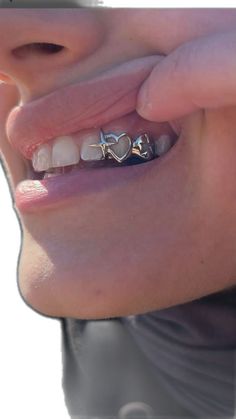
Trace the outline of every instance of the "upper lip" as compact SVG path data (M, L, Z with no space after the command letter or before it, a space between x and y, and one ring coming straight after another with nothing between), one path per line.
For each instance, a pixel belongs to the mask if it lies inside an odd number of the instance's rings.
M14 108L9 114L6 127L9 140L13 147L19 151L26 159L32 159L33 153L38 146L58 136L72 133L80 130L94 127L98 127L135 110L138 91L141 85L148 76L157 62L160 61L160 56L149 56L131 60L119 65L103 73L92 79L78 82L59 89L45 96Z

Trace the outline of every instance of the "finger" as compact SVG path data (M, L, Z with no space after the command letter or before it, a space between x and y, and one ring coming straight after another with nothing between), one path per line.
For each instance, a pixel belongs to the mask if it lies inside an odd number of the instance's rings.
M186 115L200 108L217 108L236 104L236 32L227 32L225 33L217 34L195 40L182 45L172 52L165 58L155 66L150 75L143 84L139 92L137 100L137 112L146 119L154 121L165 121L178 118Z

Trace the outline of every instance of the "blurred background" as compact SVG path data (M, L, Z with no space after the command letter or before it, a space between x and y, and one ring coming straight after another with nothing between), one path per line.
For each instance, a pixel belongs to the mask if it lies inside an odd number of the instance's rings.
M0 352L0 417L6 419L20 418L29 419L65 419L69 418L64 402L64 397L61 384L62 372L61 339L60 324L58 320L45 317L33 311L22 300L18 291L16 273L18 256L20 248L21 233L18 221L12 206L9 190L4 175L3 169L0 164L0 300L0 327L1 331Z

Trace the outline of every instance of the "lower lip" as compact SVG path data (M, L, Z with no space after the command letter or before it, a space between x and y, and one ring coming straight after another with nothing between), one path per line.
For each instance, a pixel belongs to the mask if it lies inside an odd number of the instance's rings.
M93 194L97 194L105 190L111 190L115 193L119 193L119 189L125 186L129 183L135 184L139 178L143 176L155 166L163 160L164 155L161 159L154 159L148 162L138 165L108 168L81 169L73 173L64 174L40 180L26 180L19 183L16 188L15 193L15 205L22 213L36 212L68 204L71 199L82 199L87 196Z

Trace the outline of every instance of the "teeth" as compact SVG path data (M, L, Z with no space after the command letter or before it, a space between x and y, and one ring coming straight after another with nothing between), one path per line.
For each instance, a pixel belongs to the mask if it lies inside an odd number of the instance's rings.
M171 137L167 134L163 134L157 139L159 140L155 140L155 152L157 156L161 156L168 152L169 150L172 146L172 142Z
M34 152L32 160L32 164L35 171L45 171L49 169L52 165L51 156L51 147L47 144L45 144L41 146Z
M32 158L32 163L33 169L37 172L51 170L47 177L50 177L58 175L58 169L67 166L77 165L80 160L80 156L83 161L95 161L104 160L104 157L101 145L106 144L108 152L107 158L121 162L133 154L141 155L144 148L145 141L140 142L140 137L132 142L131 138L125 133L118 135L112 134L108 134L102 139L100 130L96 129L87 132L80 132L77 140L81 145L80 150L74 138L70 136L63 136L55 138L52 145L44 144L35 151ZM162 134L158 139L154 141L155 153L156 156L161 156L167 153L173 144L173 142L169 134ZM90 145L92 145L98 144L98 147ZM134 153L137 147L138 152Z
M91 147L90 145L99 143L99 136L97 132L97 131L93 133L88 133L83 136L83 140L80 153L81 158L85 161L100 160L103 158L103 155L101 147Z
M54 143L52 149L52 166L54 167L58 167L71 165L76 164L79 162L80 158L79 150L77 146L72 138L68 136L62 136L54 140Z
M47 173L47 171L44 175L44 179L47 178L51 177L55 177L58 176L58 173Z

